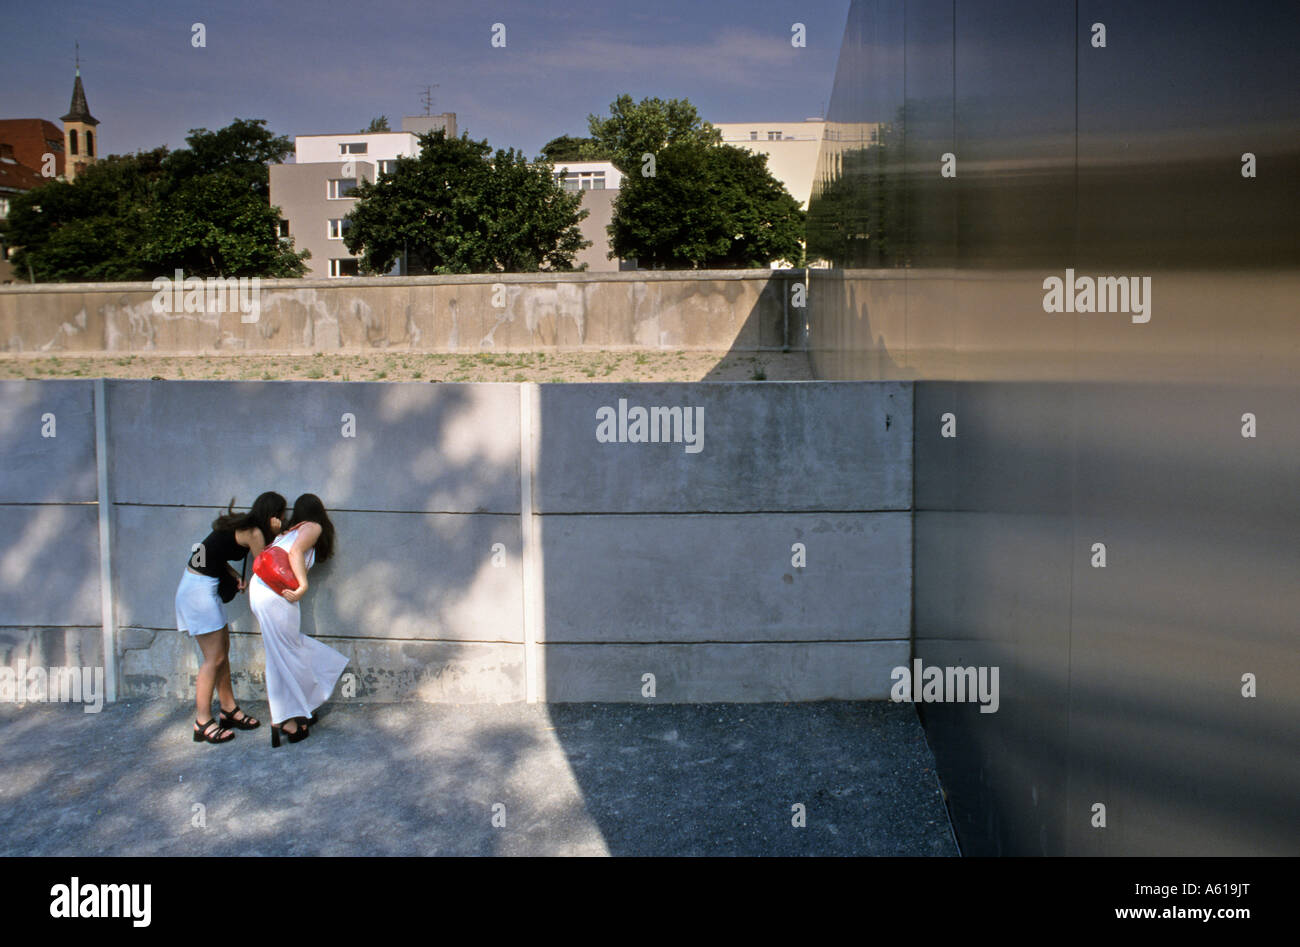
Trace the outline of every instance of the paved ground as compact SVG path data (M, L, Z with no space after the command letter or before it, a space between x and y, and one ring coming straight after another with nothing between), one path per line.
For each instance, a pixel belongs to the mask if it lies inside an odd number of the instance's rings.
M605 704L461 706L414 703L331 705L307 741L271 749L268 724L221 747L192 743L187 727L193 709L174 700L132 700L91 715L72 705L0 706L0 855L956 855L931 756L912 706L877 703L655 705ZM806 828L792 827L792 805L805 806ZM504 827L491 825L497 806L504 805ZM265 720L265 704L245 707Z

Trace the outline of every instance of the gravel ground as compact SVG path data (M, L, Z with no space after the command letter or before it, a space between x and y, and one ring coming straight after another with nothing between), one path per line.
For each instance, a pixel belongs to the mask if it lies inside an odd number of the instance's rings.
M629 351L592 352L437 354L391 350L340 354L258 355L241 354L173 355L104 355L0 353L0 379L37 378L147 378L203 380L297 380L479 382L687 382L700 381L809 380L813 378L806 352L772 352L756 353Z

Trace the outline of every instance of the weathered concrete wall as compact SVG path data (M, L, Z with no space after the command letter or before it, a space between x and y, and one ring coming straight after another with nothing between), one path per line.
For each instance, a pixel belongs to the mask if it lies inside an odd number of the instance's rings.
M243 508L263 490L319 493L340 531L337 555L315 570L303 610L304 629L350 655L360 700L519 701L530 696L552 701L641 699L644 673L656 675L656 699L674 701L884 698L892 667L906 662L910 647L912 390L903 383L735 383L599 385L466 385L105 381L114 615L121 695L191 695L198 648L175 628L173 599L187 556L232 494ZM6 477L0 490L0 518L20 540L1 558L0 627L7 662L59 652L45 664L98 664L100 609L93 382L7 382L0 419ZM599 443L596 408L623 399L638 405L685 405L703 409L705 435L700 452L687 453L683 443ZM264 695L262 651L243 595L229 605L236 693L249 699ZM45 412L58 418L57 438L39 437Z
M0 553L0 665L16 667L21 660L29 666L102 666L95 432L92 382L64 381L39 383L0 381L0 530L7 539Z
M803 278L803 271L729 271L576 273L284 280L259 281L257 321L246 322L236 303L222 312L155 312L156 290L146 283L13 285L0 287L0 352L149 352L164 353L357 351L388 348L432 352L612 349L757 350L782 348L788 319L793 345L802 344L795 332L803 320L788 310L786 284Z

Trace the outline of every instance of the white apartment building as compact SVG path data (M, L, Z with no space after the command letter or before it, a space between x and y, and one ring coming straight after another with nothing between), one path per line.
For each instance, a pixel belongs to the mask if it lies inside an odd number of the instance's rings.
M576 162L556 162L555 167L556 179L567 191L586 190L619 190L623 175L610 161L578 161Z
M810 118L800 122L711 123L722 132L722 143L767 155L769 169L777 180L781 181L794 198L807 210L826 123L822 118Z

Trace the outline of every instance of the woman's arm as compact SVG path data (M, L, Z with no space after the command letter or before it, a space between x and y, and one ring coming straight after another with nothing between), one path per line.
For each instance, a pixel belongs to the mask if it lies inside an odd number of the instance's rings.
M281 596L291 602L297 602L304 596L308 586L305 558L307 550L312 548L321 534L321 528L317 523L308 522L299 527L292 547L289 552L290 565L298 581L297 589L284 591Z
M266 543L265 538L260 527L254 527L250 530L248 546L250 554L254 559L265 549Z
M241 545L245 545L249 551L249 555L254 559L266 548L264 538L260 527L253 527L246 530L236 531L236 542ZM238 581L238 588L241 592L245 590L247 583L246 579L233 569L233 565L227 563L227 567Z

